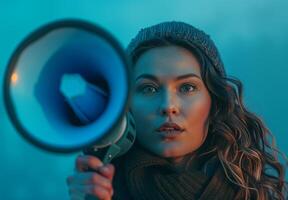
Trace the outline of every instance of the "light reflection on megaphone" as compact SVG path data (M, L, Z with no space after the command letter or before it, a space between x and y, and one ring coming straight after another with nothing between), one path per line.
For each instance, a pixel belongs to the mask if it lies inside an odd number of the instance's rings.
M108 32L93 24L79 20L62 20L44 26L32 33L17 47L10 60L5 74L4 87L4 100L7 111L12 123L21 134L30 142L40 148L53 152L73 152L85 149L84 152L94 154L100 153L104 163L108 163L116 156L124 154L132 145L135 139L135 124L132 116L128 109L130 94L130 65L124 51L119 44Z

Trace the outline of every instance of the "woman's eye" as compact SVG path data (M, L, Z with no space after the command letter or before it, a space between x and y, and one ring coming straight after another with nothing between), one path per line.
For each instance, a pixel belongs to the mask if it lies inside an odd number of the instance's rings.
M183 93L189 93L193 92L197 89L196 86L189 84L183 84L180 88L180 92Z
M142 86L140 89L140 91L144 94L149 94L147 95L152 94L157 92L157 88L155 86L149 85L144 85L146 86Z

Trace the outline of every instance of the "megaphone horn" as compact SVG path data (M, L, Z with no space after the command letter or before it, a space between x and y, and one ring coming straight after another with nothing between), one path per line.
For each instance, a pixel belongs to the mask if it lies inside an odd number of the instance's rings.
M11 58L5 74L4 87L4 102L11 121L18 131L30 142L43 149L54 152L73 152L92 146L97 149L108 146L113 146L112 154L127 151L135 139L135 124L132 116L128 109L130 96L131 76L130 62L120 44L105 30L91 23L80 20L63 20L48 24L31 33L18 47ZM122 151L120 145L125 145Z

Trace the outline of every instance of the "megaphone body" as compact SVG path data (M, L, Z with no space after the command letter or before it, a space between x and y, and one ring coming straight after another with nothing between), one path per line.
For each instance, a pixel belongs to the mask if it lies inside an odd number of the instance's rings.
M135 139L135 123L128 107L130 96L131 69L129 60L120 45L108 32L93 24L78 20L64 20L48 24L40 28L28 36L18 47L11 58L6 71L4 83L4 101L11 121L18 131L30 142L40 148L53 152L72 152L86 149L87 153L96 152L100 149L105 149L104 162L110 162L113 157L123 154L130 148Z

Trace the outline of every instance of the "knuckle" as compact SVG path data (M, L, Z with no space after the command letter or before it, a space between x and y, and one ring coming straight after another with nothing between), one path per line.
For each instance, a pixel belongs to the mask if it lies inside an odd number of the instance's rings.
M88 165L90 166L94 166L95 161L94 161L93 157L88 157L87 160Z
M93 190L91 191L93 195L94 195L101 199L105 199L110 197L109 193L108 192L108 191L103 188L99 186L95 186L91 189Z
M109 172L109 173L113 175L115 171L115 168L113 164L109 164L108 166L107 164L107 169Z
M111 180L101 176L102 175L100 175L96 173L94 173L91 177L91 183L97 185L102 186L106 188L110 188L108 189L112 188L112 184Z
M109 189L113 188L112 187L111 181L108 179L104 179L102 182L103 186Z
M102 166L103 164L102 163L97 157L93 156L89 156L88 158L87 156L87 163L89 167L90 165L90 167L95 169Z
M115 173L115 172L114 168L108 165L107 166L100 168L100 172L106 176L109 180L112 180Z
M91 177L91 182L95 184L98 183L99 177L100 176L96 173L93 173Z
M98 195L99 191L98 187L97 186L93 186L91 190L91 193L94 195Z
M113 190L113 186L111 181L108 181L107 183L107 187L111 190Z

